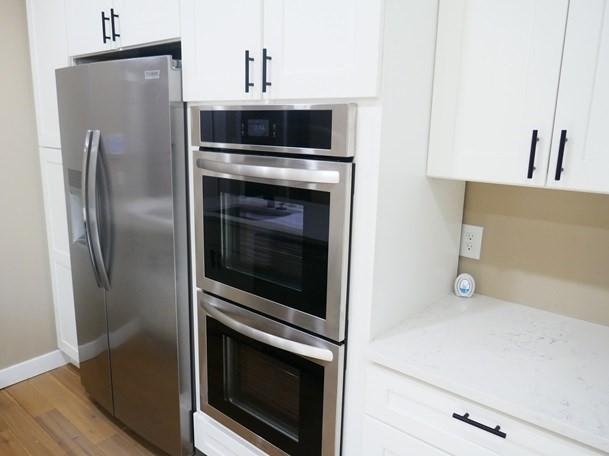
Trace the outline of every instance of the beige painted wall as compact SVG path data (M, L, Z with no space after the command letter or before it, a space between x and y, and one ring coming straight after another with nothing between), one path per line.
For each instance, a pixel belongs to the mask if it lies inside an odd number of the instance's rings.
M475 277L478 291L483 294L524 304L609 326L609 196L474 183L467 183L463 223L481 225L485 228L480 261L460 258L460 272L469 272Z
M31 74L29 56L25 4L24 0L2 0L2 10L0 16L0 29L3 37L0 41L0 54L2 58L0 65L0 369L48 352L57 348L56 341L42 198Z

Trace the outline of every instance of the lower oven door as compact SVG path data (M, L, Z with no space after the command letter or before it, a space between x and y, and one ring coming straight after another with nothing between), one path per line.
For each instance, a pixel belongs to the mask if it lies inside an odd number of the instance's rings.
M344 363L344 346L331 343L203 293L199 293L199 336L201 388L201 404L203 411L270 455L334 456L339 454Z
M206 291L338 342L344 340L347 291L351 198L353 164L349 163L199 151L194 154L195 222L196 234L197 286Z

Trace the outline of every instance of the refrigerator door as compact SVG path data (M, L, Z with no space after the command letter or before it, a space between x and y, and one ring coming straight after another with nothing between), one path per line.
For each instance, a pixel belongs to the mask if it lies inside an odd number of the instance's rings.
M100 230L103 260L100 264L100 283L104 284L104 272L108 279L106 298L115 416L138 434L171 455L192 454L191 417L188 292L185 161L183 104L181 100L180 69L173 67L170 57L162 56L87 64L87 82L91 88L87 95L89 128L100 131L100 142L97 156ZM93 152L89 160L96 161Z
M91 215L91 207L87 208L87 198L91 202L97 195L86 192L85 187L89 182L90 170L87 159L91 149L93 96L95 89L88 77L89 71L87 67L75 67L57 71L57 82L63 163L65 179L65 190L69 231L71 265L78 339L81 381L93 399L110 413L113 413L113 407L105 295L100 283L97 261L94 256L88 228L85 224L86 214Z

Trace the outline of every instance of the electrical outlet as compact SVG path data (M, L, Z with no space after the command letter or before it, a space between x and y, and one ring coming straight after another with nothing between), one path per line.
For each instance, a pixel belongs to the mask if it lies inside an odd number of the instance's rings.
M463 224L462 227L461 237L460 256L479 260L480 258L483 233L484 227L478 226Z

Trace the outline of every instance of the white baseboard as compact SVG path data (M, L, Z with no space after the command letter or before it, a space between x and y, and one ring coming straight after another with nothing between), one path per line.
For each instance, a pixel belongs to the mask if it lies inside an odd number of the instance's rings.
M37 357L36 357L0 370L0 390L14 384L28 379L67 364L70 360L59 349Z

